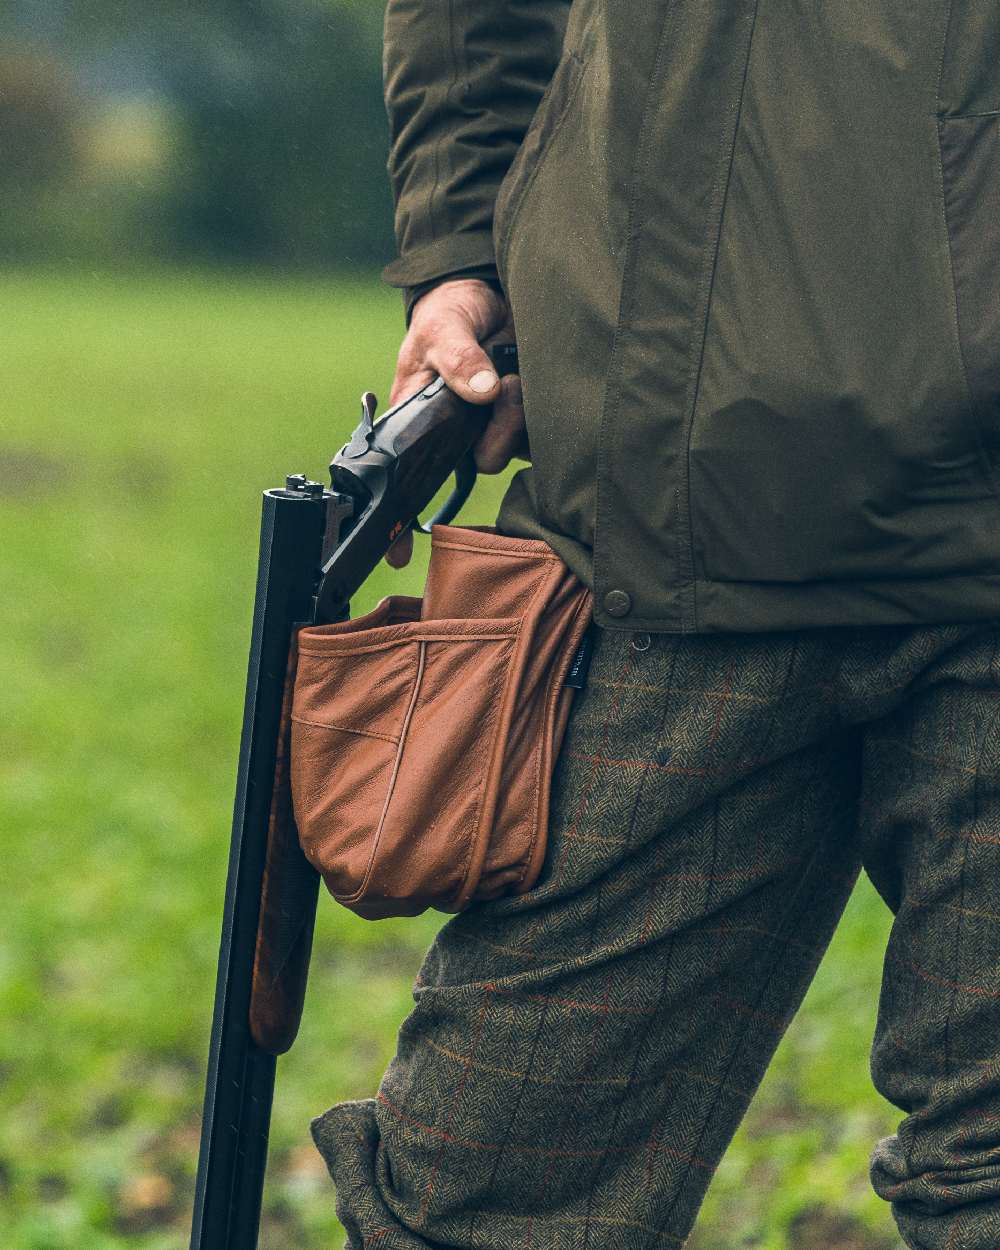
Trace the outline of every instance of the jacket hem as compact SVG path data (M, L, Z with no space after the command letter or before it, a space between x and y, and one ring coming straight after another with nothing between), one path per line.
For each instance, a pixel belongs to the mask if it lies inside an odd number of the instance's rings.
M809 628L920 625L1000 620L1000 572L992 574L974 574L925 579L890 579L850 582L744 583L697 580L695 586L698 603L698 633L739 632L766 632ZM661 632L681 632L658 621L632 619L615 625Z

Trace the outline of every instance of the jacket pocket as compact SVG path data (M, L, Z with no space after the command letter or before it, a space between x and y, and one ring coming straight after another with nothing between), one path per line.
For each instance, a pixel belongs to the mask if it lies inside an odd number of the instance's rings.
M519 149L498 191L494 213L494 242L498 270L503 281L509 242L531 187L544 163L545 158L569 111L583 76L585 61L581 55L572 49L566 49L541 99Z
M965 373L974 408L981 422L988 450L995 463L1000 452L1000 112L980 115L939 118L938 127L944 187L944 196L959 333Z

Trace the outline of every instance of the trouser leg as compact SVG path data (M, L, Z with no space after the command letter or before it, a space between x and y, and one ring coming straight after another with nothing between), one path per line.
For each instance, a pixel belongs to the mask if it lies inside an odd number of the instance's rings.
M867 870L896 913L886 957L883 991L873 1053L873 1076L880 1091L907 1113L896 1134L880 1143L873 1154L872 1177L876 1190L891 1203L906 1244L920 1250L996 1250L1000 1245L1000 663L996 628L953 629L941 656L924 669L901 706L865 730L862 824Z
M555 779L549 847L542 875L531 893L474 907L445 925L425 959L394 1058L375 1098L336 1106L315 1122L314 1133L338 1187L338 1208L352 1247L619 1248L653 1250L682 1244L715 1167L816 967L856 876L857 739L842 731L830 696L839 658L827 632L809 636L661 637L640 653L625 635L602 635L587 688L575 708Z

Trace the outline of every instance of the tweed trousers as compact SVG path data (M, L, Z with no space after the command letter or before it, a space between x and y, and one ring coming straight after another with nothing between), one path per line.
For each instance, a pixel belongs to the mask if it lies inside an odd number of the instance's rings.
M871 1067L876 1085L902 1112L898 1132L875 1145L870 1172L876 1191L890 1202L906 1245L923 1250L998 1250L1000 1240L1000 626L988 625L838 628L772 634L688 636L599 633L587 688L578 696L555 775L549 845L541 877L529 893L474 906L445 923L424 960L394 1057L374 1098L338 1104L314 1122L313 1134L336 1183L338 1211L353 1249L416 1250L444 1246L474 1250L669 1250L684 1244L712 1175L823 955L861 866L894 912Z

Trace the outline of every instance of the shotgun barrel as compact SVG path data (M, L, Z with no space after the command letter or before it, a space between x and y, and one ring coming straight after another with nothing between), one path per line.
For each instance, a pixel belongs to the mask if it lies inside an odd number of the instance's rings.
M256 1246L275 1070L275 1055L256 1043L249 1024L255 951L257 947L283 697L291 637L296 623L309 619L325 524L327 498L294 489L270 490L264 495L259 561L245 703L198 1168L191 1250L253 1250ZM298 851L306 901L303 937L308 948L319 878Z
M351 599L407 525L426 530L416 519L453 471L457 489L431 522L451 520L476 481L471 449L489 417L489 409L463 402L438 379L374 422L374 397L366 396L362 422L331 464L332 491L298 474L264 495L259 560L192 1229L191 1250L256 1250L277 1055L290 1048L298 1029L308 971L319 878L299 848L287 787L288 724L295 634L299 625L345 619ZM500 344L492 353L500 373L517 371L513 346Z

